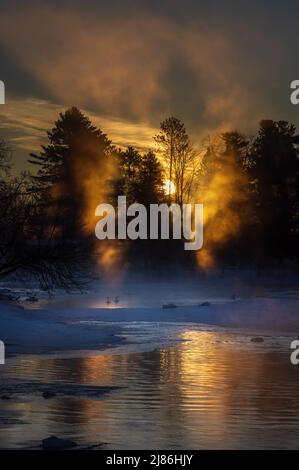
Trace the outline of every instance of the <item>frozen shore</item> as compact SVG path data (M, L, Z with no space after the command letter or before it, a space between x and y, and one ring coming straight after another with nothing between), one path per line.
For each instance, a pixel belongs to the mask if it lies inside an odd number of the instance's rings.
M70 307L26 310L8 303L0 302L0 339L6 344L6 355L29 354L37 354L81 350L99 350L118 346L123 342L126 331L123 326L128 323L141 322L151 322L159 324L168 323L188 323L205 324L233 328L241 328L250 331L288 332L297 337L299 333L299 296L286 293L266 298L257 298L224 303L220 303L203 306L199 305L165 309L161 307L113 308L77 308L71 305Z

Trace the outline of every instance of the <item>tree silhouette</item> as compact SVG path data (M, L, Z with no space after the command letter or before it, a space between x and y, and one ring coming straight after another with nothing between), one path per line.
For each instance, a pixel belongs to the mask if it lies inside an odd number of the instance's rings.
M147 206L165 201L165 194L163 190L163 169L156 156L152 151L142 154L133 147L128 147L125 151L118 151L117 158L119 169L119 178L112 181L114 199L115 203L118 195L125 195L127 198L127 204L131 204L137 202Z
M63 239L58 242L54 239L55 225L44 227L44 219L41 215L40 198L32 189L32 182L29 174L23 173L19 176L12 176L10 159L11 148L5 141L1 141L0 160L0 280L9 276L14 276L26 282L32 278L40 283L43 288L50 290L55 287L66 288L83 287L82 281L76 276L82 272L86 258L84 251L78 245L66 243Z
M132 184L132 188L135 200L147 206L151 204L159 204L165 201L165 193L163 189L163 171L161 165L153 152L149 150L149 152L141 156L139 170L137 175Z
M205 222L205 240L204 245L208 253L213 255L213 261L236 263L245 258L250 259L250 251L249 234L251 237L252 211L252 192L247 170L247 158L248 138L236 131L221 134L214 138L208 138L203 143L203 154L200 167L195 180L197 190L196 195L204 205Z
M94 208L102 201L117 203L117 196L126 195L128 205L137 202L145 205L175 202L181 205L186 202L203 202L206 216L204 245L212 250L219 263L235 263L256 261L260 264L276 259L283 260L298 255L299 209L299 138L293 125L285 121L262 120L257 136L251 140L237 131L227 132L204 142L201 159L195 152L184 125L179 119L171 117L162 122L160 133L154 137L161 153L158 159L152 151L143 154L133 147L116 151L107 136L99 129L77 108L73 107L60 114L53 128L48 134L49 143L37 154L31 154L30 163L38 168L35 176L24 175L18 178L11 177L10 148L6 142L0 140L0 195L2 212L0 248L2 252L2 266L0 261L0 277L20 269L32 269L36 274L43 263L42 275L49 280L44 284L66 283L66 275L80 257L81 247L92 252L94 242L93 231L85 232L84 225L88 205L92 213L91 224L94 229ZM181 241L139 240L133 243L126 241L128 259L157 266L171 263L173 258L186 265L196 253L187 254L181 249ZM163 189L165 177L175 184L175 194L167 195ZM70 260L72 250L74 255L74 264ZM59 282L59 272L64 273Z
M296 221L299 195L298 180L299 162L298 158L299 150L299 137L296 133L295 126L285 121L262 120L260 124L260 129L250 151L250 156L252 163L251 173L256 185L257 197L257 208L259 219L259 230L260 250L262 258L271 257L281 259L285 256L293 257L297 232Z
M33 178L33 187L40 195L41 205L47 208L48 216L55 217L59 222L61 234L70 238L82 235L82 213L84 209L85 199L84 192L91 177L98 178L98 190L100 195L105 176L107 160L113 149L110 141L101 130L92 125L88 117L74 106L60 115L53 128L48 134L49 144L42 147L42 152L38 154L31 154L30 163L38 166L37 174Z
M130 147L117 153L117 160L119 169L118 174L118 178L111 181L111 200L116 207L118 195L125 195L127 198L127 205L135 203L139 203L149 208L150 204L158 204L166 202L166 195L163 189L164 176L162 167L158 159L152 151L142 154L133 147ZM165 242L158 240L148 240L122 241L126 248L126 254L127 258L134 266L151 267L161 262L161 252L166 252L165 247ZM147 211L148 217L147 226L150 227L149 211Z
M185 202L187 203L190 197L192 185L196 167L196 155L184 125L180 120L174 117L169 117L160 124L160 133L154 137L154 139L158 145L167 167L169 177L169 181L174 183L175 187L175 191L174 198L177 203L181 205ZM169 201L173 200L171 194L169 194Z

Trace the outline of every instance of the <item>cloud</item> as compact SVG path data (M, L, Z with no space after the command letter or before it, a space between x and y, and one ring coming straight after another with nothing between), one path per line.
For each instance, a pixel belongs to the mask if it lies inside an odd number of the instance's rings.
M17 145L28 149L36 146L59 112L69 106L76 105L88 112L118 145L133 144L145 148L151 144L151 136L155 133L160 121L169 115L175 115L185 121L194 141L200 141L203 134L236 128L244 131L253 131L256 127L258 120L264 117L280 117L273 98L267 91L268 78L280 67L280 60L275 56L266 56L270 42L274 49L279 42L279 36L253 29L240 17L234 26L224 18L223 22L207 20L203 12L192 19L192 8L188 17L179 21L170 15L154 14L147 9L122 10L122 15L113 15L107 11L92 7L91 1L86 8L60 4L59 8L41 3L26 2L26 6L4 9L0 18L0 37L2 48L11 61L18 65L18 70L23 70L28 90L28 81L31 76L39 101L28 97L23 101L12 97L5 108L5 125L12 133L15 124L15 141ZM286 51L280 46L277 50L279 58ZM45 90L46 97L41 95L41 90Z
M65 110L64 106L52 103L46 100L40 100L33 98L10 98L5 106L0 106L0 136L8 139L15 151L15 156L17 160L18 166L22 170L27 168L27 164L28 154L33 151L39 151L41 144L47 144L47 131L53 127L55 119L57 120L59 113ZM145 151L153 146L153 135L157 133L157 129L141 122L138 124L127 120L113 119L106 116L101 116L82 108L83 112L88 115L92 122L112 139L114 146L123 148L129 145L135 146L141 150Z
M24 99L9 99L4 107L0 107L0 125L1 133L9 137L10 142L16 147L31 150L37 150L40 146L41 141L45 140L46 136L46 129L50 129L49 128L57 114L62 109L44 100L39 100L32 98Z

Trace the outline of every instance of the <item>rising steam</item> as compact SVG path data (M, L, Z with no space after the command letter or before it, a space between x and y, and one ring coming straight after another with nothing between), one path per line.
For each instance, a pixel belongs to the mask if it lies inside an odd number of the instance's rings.
M236 238L240 232L243 224L246 219L246 212L250 211L249 204L249 196L246 190L248 187L248 179L245 173L236 164L234 157L231 155L226 155L225 160L221 166L214 174L203 183L202 189L196 197L200 197L204 205L204 240L203 249L199 251L197 257L199 265L205 269L215 267L217 263L217 251L226 245L226 243Z

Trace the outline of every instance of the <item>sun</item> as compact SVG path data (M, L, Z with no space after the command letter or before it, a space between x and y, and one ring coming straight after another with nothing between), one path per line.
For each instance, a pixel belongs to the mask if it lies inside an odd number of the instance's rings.
M167 195L170 195L175 193L175 186L173 182L168 179L166 179L164 184L163 187L164 190Z

